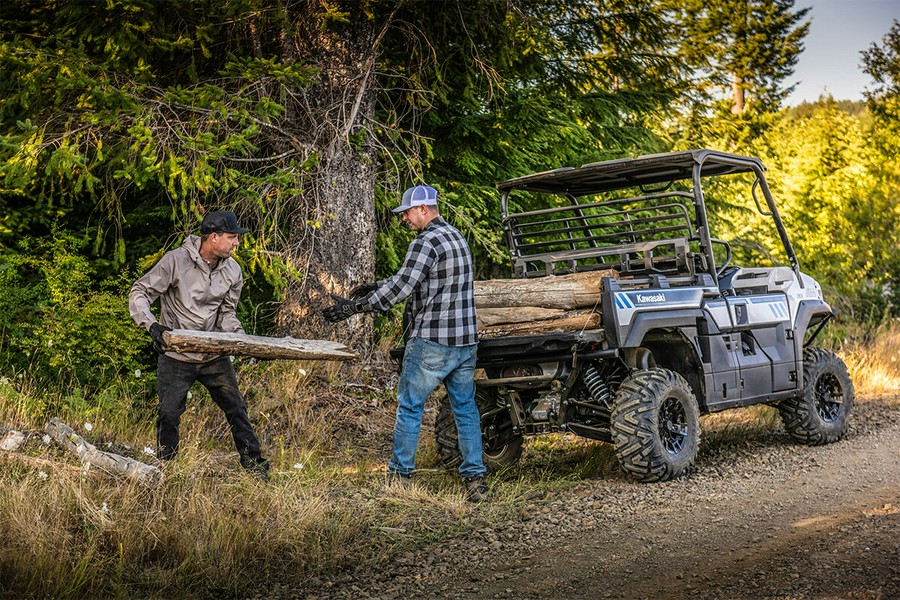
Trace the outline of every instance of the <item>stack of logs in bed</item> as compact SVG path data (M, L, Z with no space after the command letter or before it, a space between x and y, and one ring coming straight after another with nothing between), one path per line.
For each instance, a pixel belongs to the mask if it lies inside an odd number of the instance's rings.
M603 277L617 277L618 273L613 270L603 270L565 275L523 279L480 280L475 282L475 300L479 334L482 339L598 328L601 322L600 309L600 282Z

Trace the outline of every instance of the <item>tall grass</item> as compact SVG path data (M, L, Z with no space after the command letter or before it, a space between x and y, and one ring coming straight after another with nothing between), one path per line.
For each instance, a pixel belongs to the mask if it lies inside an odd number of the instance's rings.
M274 582L301 587L311 578L362 566L382 564L388 556L511 513L521 500L521 483L511 480L507 501L476 508L466 503L457 476L429 463L434 456L427 425L423 430L422 472L411 490L391 488L386 485L385 469L394 409L392 372L384 369L340 369L332 365L275 362L242 365L239 377L264 447L273 464L272 480L266 484L240 469L224 417L200 386L194 387L182 422L180 456L174 461L160 465L166 475L162 487L151 489L80 467L76 458L41 440L41 430L53 409L64 409L62 417L92 444L151 463L156 460L143 451L155 442L153 412L136 415L131 411L75 411L60 397L42 398L25 378L0 380L0 423L31 433L22 453L0 453L0 597L105 598L160 598L243 597Z
M50 416L60 416L96 446L152 463L155 459L143 452L154 444L154 415L145 398L128 397L125 385L118 403L75 394L47 395L24 375L0 377L0 425L31 433L22 453L0 453L0 598L243 598L276 583L302 589L310 580L356 568L379 568L393 555L455 533L512 518L548 490L562 489L584 479L620 477L612 447L567 435L545 436L527 443L521 463L491 477L493 501L475 508L465 502L456 474L438 467L430 431L433 414L425 415L415 487L408 489L388 487L384 479L395 406L395 373L386 365L353 366L277 361L268 363L239 362L240 382L265 449L273 464L272 482L263 483L240 469L225 420L200 386L194 387L183 422L180 458L163 466L165 482L154 490L81 467L77 460L41 439L42 428ZM882 329L870 342L841 348L860 396L896 393L900 379L900 327ZM779 426L777 410L765 406L704 417L704 448L701 463L717 453L732 452L765 439Z
M883 325L872 335L865 338L862 342L844 348L839 352L846 363L858 394L865 396L878 395L895 404L900 400L900 324L892 322Z

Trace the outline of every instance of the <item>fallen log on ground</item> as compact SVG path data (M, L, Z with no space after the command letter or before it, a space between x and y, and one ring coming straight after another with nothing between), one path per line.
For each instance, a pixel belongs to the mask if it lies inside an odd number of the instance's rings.
M0 450L11 452L17 451L24 441L26 437L24 433L11 429L4 434L0 439Z
M279 338L235 333L213 332L177 329L163 333L163 340L166 344L166 349L173 351L247 356L268 359L344 360L354 359L358 356L342 343L325 340L315 340L297 339L290 337Z
M153 488L162 482L163 474L158 468L124 456L99 450L87 442L70 427L54 416L46 426L46 432L64 448L76 454L83 463L95 466L108 473L125 476Z

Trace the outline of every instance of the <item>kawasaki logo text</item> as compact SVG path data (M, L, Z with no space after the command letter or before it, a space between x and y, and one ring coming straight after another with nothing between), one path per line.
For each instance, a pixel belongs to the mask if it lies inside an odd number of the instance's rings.
M666 294L660 293L659 294L645 295L637 295L636 299L638 303L663 302L666 300L665 295Z

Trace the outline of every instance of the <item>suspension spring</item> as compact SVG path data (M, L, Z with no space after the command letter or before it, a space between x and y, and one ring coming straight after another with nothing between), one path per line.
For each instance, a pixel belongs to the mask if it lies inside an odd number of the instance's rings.
M583 381L594 402L601 404L607 408L611 408L610 402L611 396L608 386L604 378L595 366L592 363L585 368L583 376Z

